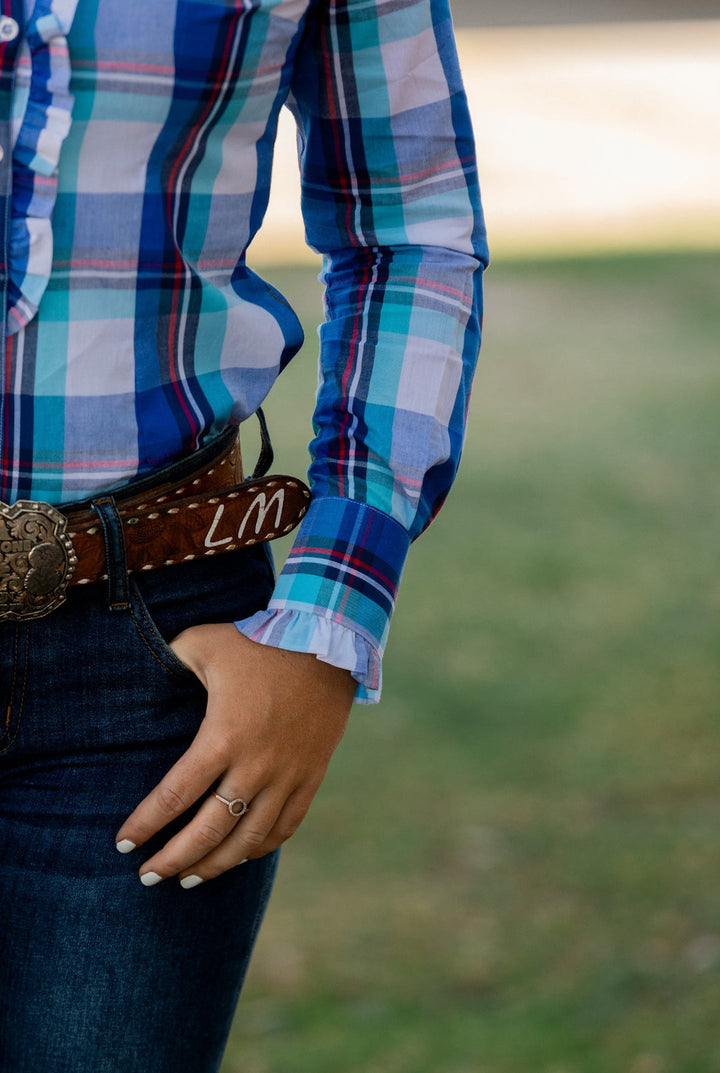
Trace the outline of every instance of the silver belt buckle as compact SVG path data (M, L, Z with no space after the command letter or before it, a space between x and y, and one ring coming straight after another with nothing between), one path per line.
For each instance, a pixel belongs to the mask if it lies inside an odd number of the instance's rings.
M67 518L48 503L20 500L10 506L0 501L0 619L21 620L40 618L57 608L65 600L65 592L77 564L77 556L70 539L66 534Z

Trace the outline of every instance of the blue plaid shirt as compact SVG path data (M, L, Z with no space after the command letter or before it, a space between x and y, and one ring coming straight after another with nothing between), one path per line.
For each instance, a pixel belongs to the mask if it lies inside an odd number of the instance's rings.
M256 410L303 340L298 320L280 294L250 271L245 254L266 210L278 113L286 103L297 117L307 241L324 256L327 321L321 330L320 375L310 466L313 500L267 610L238 625L256 641L309 652L354 672L360 700L378 697L380 661L406 550L441 505L456 471L480 333L480 282L486 254L470 122L456 58L448 0L123 0L0 0L0 196L0 241L5 319L0 423L2 499L32 498L66 504L121 484L188 452Z

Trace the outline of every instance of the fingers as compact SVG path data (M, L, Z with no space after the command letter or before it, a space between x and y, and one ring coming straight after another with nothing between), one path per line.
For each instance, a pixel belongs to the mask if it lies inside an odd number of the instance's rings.
M255 795L247 812L240 818L234 817L225 805L211 794L201 806L193 820L142 866L140 873L141 883L152 886L176 875L185 889L191 889L254 857L261 857L277 848L295 832L307 813L313 794L299 789L286 797L268 788Z
M120 852L127 852L142 845L170 822L180 816L206 793L222 774L226 763L221 750L208 748L200 732L190 747L139 805L118 831L116 842Z
M191 867L179 868L181 885L187 890L215 877L251 858L259 858L276 849L295 832L306 815L313 795L299 790L289 796L279 811L275 806L270 792L259 795L252 808L236 825L229 835L213 850Z
M159 851L142 866L140 876L145 885L153 885L163 879L183 873L205 880L243 861L264 843L283 806L276 791L265 789L254 795L247 813L240 818L233 816L225 805L211 794L203 803L194 818ZM207 867L207 862L216 859L219 854L225 865L214 871ZM230 794L222 794L230 800ZM197 881L188 885L197 885Z
M286 773L284 779L274 772L256 768L254 776L241 769L230 772L224 769L227 763L225 746L210 750L202 729L192 745L141 803L119 830L116 840L118 851L125 853L140 847L172 821L179 818L194 804L206 797L188 823L140 867L140 881L148 887L177 875L185 887L190 888L212 878L252 857L260 857L272 851L293 834L306 814L321 778L300 777L304 790ZM213 785L224 800L214 796Z

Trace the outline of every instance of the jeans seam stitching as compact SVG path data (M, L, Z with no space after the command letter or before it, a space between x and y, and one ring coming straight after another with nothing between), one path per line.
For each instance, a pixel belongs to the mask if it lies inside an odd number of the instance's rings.
M23 671L22 690L17 711L17 721L11 738L0 751L0 755L6 753L13 745L18 735L21 726L25 693L27 682L27 668L29 653L29 644L26 636L25 652L23 664ZM20 626L16 626L15 635L13 676L11 685L6 724L8 734L10 731L10 719L14 700L17 675L17 656L19 640Z
M13 667L13 672L10 686L8 702L6 713L5 731L0 742L3 742L10 734L11 720L15 690L15 685L17 674L17 661L18 647L19 625L16 624L14 634ZM0 750L0 752L5 752L13 742L10 742Z

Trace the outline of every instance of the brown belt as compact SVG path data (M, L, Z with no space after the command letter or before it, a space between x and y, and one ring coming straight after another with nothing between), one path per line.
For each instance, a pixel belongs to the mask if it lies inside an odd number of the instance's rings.
M128 572L145 571L234 550L285 535L297 525L308 509L311 493L301 480L279 474L243 481L239 440L236 436L212 461L178 481L168 481L140 491L129 490L94 500L98 505L113 504L122 522ZM83 585L107 579L105 532L100 516L92 506L62 511L46 503L19 500L11 506L0 503L0 619L39 619L63 603L68 585Z

